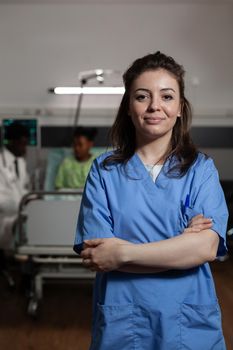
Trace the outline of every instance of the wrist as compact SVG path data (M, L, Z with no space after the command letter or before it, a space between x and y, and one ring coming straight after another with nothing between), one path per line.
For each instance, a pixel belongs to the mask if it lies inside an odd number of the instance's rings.
M123 266L129 264L131 261L131 252L134 245L135 244L122 244L120 247L121 266L122 264Z

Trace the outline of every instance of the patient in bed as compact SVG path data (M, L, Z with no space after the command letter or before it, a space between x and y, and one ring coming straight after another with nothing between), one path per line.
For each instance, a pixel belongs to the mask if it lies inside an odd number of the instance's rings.
M74 133L72 147L73 145L73 154L64 158L62 162L59 167L57 175L55 179L55 188L59 190L64 189L81 189L84 187L86 179L93 161L95 157L90 151L93 146L95 136L97 132L96 128L77 127Z

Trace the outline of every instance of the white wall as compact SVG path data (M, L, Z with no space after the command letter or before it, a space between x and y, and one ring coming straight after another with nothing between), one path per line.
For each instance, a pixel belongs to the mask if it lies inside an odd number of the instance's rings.
M138 57L158 49L173 56L186 67L187 75L187 92L195 108L196 114L233 115L233 40L233 4L197 4L117 4L103 4L95 5L91 4L37 5L24 4L18 5L0 4L0 114L11 111L30 114L32 109L41 109L45 115L61 109L63 114L71 113L71 109L75 107L76 96L55 96L47 93L47 88L59 85L77 85L77 76L80 71L96 68L109 68L124 71L131 62ZM89 96L84 99L83 108L117 108L121 97ZM199 87L192 86L192 82L196 77L200 81Z

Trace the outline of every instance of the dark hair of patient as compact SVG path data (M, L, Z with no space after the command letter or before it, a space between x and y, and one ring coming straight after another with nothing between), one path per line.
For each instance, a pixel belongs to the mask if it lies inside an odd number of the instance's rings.
M186 98L184 92L184 76L185 72L182 66L175 62L173 58L158 51L156 53L147 55L136 60L123 75L123 79L125 87L125 91L114 123L110 132L111 142L115 151L103 161L103 167L107 170L107 166L114 163L121 163L126 164L128 160L132 157L136 149L136 137L135 128L128 113L129 105L130 91L132 84L140 75L146 71L161 69L165 69L174 76L179 86L181 102L181 117L178 118L172 132L171 146L169 152L165 157L171 160L175 157L179 160L175 165L171 165L167 174L167 176L174 177L182 177L186 173L197 157L197 150L191 139L189 131L191 125L192 115L191 105Z
M89 140L90 141L94 141L95 138L97 134L97 128L93 127L86 127L80 126L75 128L73 135L73 139L78 137L82 136Z

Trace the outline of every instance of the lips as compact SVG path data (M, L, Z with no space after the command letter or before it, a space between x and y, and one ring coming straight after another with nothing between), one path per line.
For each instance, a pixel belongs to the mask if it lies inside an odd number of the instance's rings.
M144 117L144 120L151 121L160 121L165 120L165 118L157 117Z
M154 120L159 121L160 120L164 120L164 118L152 117L144 117L145 120Z

